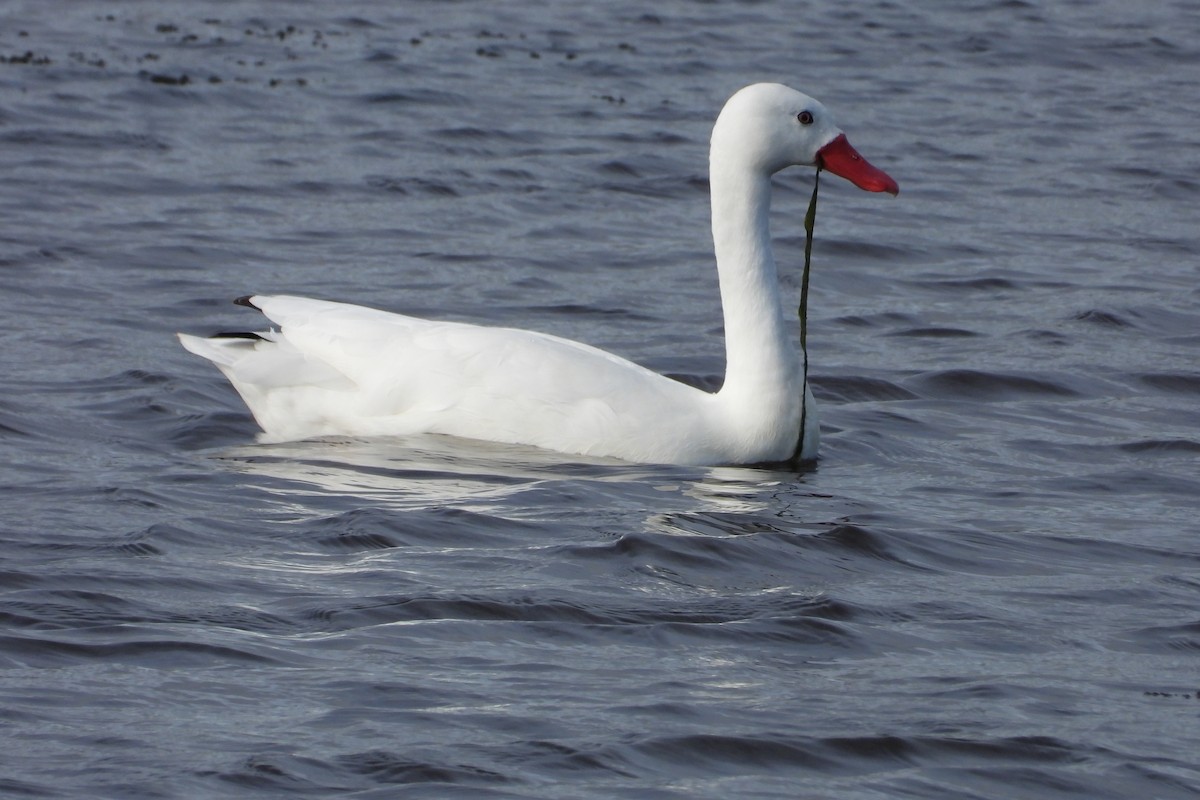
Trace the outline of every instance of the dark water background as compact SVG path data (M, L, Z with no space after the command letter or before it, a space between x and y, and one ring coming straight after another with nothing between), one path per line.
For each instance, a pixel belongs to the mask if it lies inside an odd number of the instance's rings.
M602 2L7 2L0 7L0 484L0 796L112 798L1194 798L1200 795L1200 577L1200 127L1200 3L1158 2ZM292 292L415 313L536 328L608 347L659 370L715 383L723 369L716 287L707 228L706 140L723 98L757 80L781 80L825 100L862 153L900 180L897 201L823 181L813 279L811 352L824 425L822 460L813 472L633 466L439 438L254 445L255 426L217 371L176 346L173 331L209 332L258 322L228 299L249 292ZM778 257L795 291L810 173L794 169L776 181Z

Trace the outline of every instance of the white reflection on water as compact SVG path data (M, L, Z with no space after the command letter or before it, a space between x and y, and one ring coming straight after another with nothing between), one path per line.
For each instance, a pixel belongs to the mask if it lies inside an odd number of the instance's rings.
M408 510L449 505L474 512L513 514L547 512L524 496L537 489L570 482L587 484L592 491L629 510L639 508L659 514L667 511L760 512L777 501L777 494L801 478L795 473L740 467L683 467L631 464L616 460L564 455L529 447L463 440L445 436L428 435L399 439L329 439L267 445L250 445L221 451L217 457L239 473L272 478L258 488L302 504L305 497L344 496L390 508ZM564 496L556 509L559 514L568 498ZM588 506L598 501L590 496Z

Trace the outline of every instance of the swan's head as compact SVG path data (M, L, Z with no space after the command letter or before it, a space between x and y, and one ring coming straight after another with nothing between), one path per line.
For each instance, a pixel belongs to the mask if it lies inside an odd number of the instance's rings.
M729 99L718 117L712 136L712 160L739 164L771 174L789 166L818 166L844 178L866 191L898 193L898 183L884 172L868 163L849 143L845 135L834 123L828 111L819 101L783 85L763 83L744 87Z

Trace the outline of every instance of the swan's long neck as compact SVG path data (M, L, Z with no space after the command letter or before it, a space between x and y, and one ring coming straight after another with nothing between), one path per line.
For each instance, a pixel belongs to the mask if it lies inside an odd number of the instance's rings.
M798 355L793 342L795 316L783 314L776 266L773 257L769 227L771 175L714 151L710 160L710 178L713 234L724 314L727 366L722 395L755 406L796 403L802 389Z

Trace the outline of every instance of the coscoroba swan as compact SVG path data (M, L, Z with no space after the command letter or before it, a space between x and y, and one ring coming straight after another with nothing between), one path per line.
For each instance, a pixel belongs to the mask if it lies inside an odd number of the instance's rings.
M729 99L714 125L710 154L712 226L723 307L727 364L725 382L716 394L696 389L591 346L536 332L419 319L358 306L287 296L251 296L238 301L259 310L279 327L266 332L226 334L207 339L179 334L183 347L216 363L244 400L263 430L261 441L276 442L328 435L391 436L430 432L640 462L695 464L761 463L816 458L818 434L814 403L793 338L798 325L793 311L783 311L768 225L771 174L791 165L817 166L872 192L898 193L897 183L856 153L820 102L777 83L745 87Z

